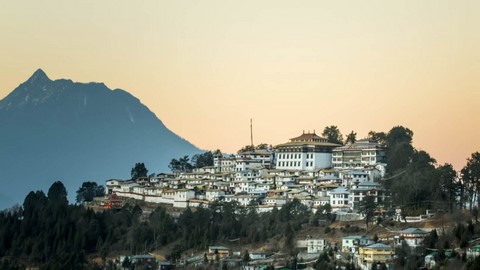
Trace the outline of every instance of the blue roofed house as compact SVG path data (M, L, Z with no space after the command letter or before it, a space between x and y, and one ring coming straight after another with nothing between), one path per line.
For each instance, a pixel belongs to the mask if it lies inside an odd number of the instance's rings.
M429 232L423 230L418 228L408 228L399 232L395 237L395 241L397 245L401 245L403 241L409 246L414 248L422 245L425 238L429 233Z

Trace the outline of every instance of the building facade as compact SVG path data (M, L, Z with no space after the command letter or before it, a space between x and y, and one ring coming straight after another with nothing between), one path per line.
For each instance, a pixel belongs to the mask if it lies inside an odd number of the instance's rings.
M335 148L332 153L332 163L334 168L338 169L349 168L360 168L379 163L386 163L386 148L375 141L371 141L367 139L363 139L356 142L352 144L339 147Z
M303 170L307 170L309 171L332 167L332 151L335 147L339 147L341 145L330 143L326 139L319 136L314 133L304 133L297 137L290 139L290 142L283 144L277 145L275 149L276 151L276 169Z

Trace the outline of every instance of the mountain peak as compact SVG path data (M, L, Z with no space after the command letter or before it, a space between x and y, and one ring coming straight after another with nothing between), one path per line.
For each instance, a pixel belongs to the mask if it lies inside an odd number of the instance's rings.
M41 82L39 83L43 82L50 81L50 80L44 71L40 68L38 68L28 80L28 82L34 83Z

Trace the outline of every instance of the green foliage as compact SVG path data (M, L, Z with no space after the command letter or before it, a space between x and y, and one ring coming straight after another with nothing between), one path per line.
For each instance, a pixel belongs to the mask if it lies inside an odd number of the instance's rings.
M66 205L66 194L62 182L55 182L50 189L47 196L41 191L31 192L25 197L23 208L16 208L11 211L0 212L0 258L15 258L6 263L15 267L23 263L38 266L42 269L90 269L96 265L90 265L87 259L92 253L107 258L112 251L125 250L132 254L136 252L147 252L178 241L170 254L170 258L179 258L185 250L193 248L199 250L214 244L234 240L241 244L260 243L272 238L285 243L286 251L291 253L294 249L295 234L309 219L310 210L296 199L287 203L280 209L274 208L272 212L258 214L254 208L240 207L237 202L218 201L209 204L208 208L200 207L193 211L188 207L176 220L162 207L155 208L145 221L141 221L142 209L138 206L127 205L122 209L97 213L80 205Z
M208 151L201 154L197 154L192 157L193 167L196 168L202 168L208 166L213 166L214 164L214 156L212 152L210 151Z
M48 199L50 203L57 205L67 205L68 203L67 196L67 192L65 187L62 182L58 181L57 181L52 184L48 191Z
M388 133L386 137L387 149L387 174L393 175L405 169L412 159L414 153L414 149L411 144L413 136L413 131L407 128L400 126L398 126L391 129Z
M470 198L470 204L472 208L473 199L477 196L480 189L480 152L476 152L471 155L471 157L467 159L467 164L463 167L461 171L462 179L463 183ZM480 200L477 200L477 206L480 206Z
M367 195L362 201L360 207L360 212L364 215L365 219L366 227L368 232L368 225L374 216L375 211L377 206L376 207L375 199L373 196Z
M352 144L356 142L356 135L358 134L353 131L350 131L352 132L348 134L345 141L345 144Z
M237 153L248 152L248 151L263 150L268 149L270 147L269 145L265 143L262 143L256 146L248 145L247 145L238 150Z
M100 185L99 187L96 182L92 182L86 181L88 182L83 182L82 186L77 190L76 194L76 202L78 203L89 202L93 201L94 196L95 197L99 197L103 196L105 192L104 187Z
M458 194L460 193L461 187L460 183L457 180L457 173L451 164L445 164L437 167L437 176L439 180L440 191L438 195L439 199L448 203L448 205L450 212L453 212L454 205L455 205L458 199Z
M249 262L250 260L250 255L248 251L249 250L245 250L243 257L243 262Z
M340 131L337 126L332 125L330 126L325 127L322 133L322 136L326 138L329 142L342 145L343 143L343 137Z
M334 269L334 267L328 254L326 253L328 252L322 252L317 260L314 265L314 268L317 270L327 270Z
M374 141L378 141L376 142L382 145L386 145L387 143L387 134L384 132L380 132L370 131L367 136L368 139Z
M146 168L144 163L136 163L134 167L131 170L131 179L137 179L143 177L147 177L148 173L148 172L147 168Z
M190 159L188 155L186 155L181 158L177 159L172 159L169 164L168 166L171 170L173 172L191 172L193 168L193 165L189 163Z

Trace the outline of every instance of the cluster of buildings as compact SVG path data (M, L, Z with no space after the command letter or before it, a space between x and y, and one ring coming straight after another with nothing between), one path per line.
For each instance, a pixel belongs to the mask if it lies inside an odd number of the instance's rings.
M385 193L378 181L385 173L386 148L376 142L365 139L343 146L331 143L314 133L304 133L288 142L272 148L241 152L235 155L225 155L219 152L215 153L213 166L195 169L191 172L161 173L154 177L131 180L107 180L106 185L106 192L122 198L130 198L147 202L168 204L180 208L205 206L214 200L235 201L244 206L256 207L259 212L269 211L286 203L295 198L315 212L319 207L329 204L334 212L354 212L358 210L361 202L366 196L373 196L380 205L385 199ZM105 202L110 208L112 203Z

